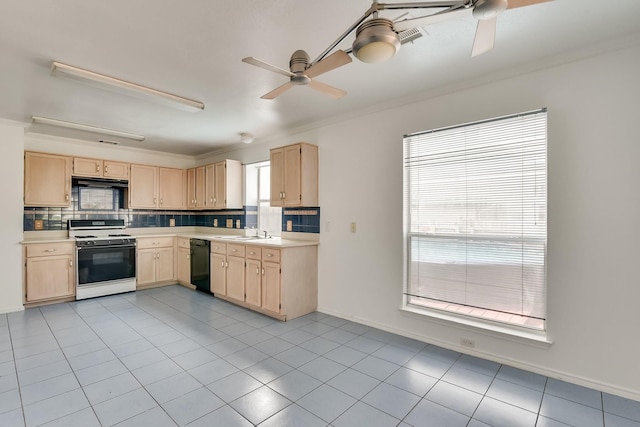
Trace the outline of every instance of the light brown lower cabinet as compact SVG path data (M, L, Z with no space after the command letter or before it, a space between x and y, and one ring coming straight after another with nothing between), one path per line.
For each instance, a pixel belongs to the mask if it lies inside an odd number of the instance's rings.
M167 237L145 238L137 238L137 260L136 264L137 274L136 279L138 288L151 286L168 282L175 281L175 264L176 260L174 256L175 252L174 248L175 244L175 237Z
M75 246L72 242L66 243L46 243L25 245L24 250L24 274L25 304L49 302L53 302L64 299L72 299L75 295L75 272L74 257Z

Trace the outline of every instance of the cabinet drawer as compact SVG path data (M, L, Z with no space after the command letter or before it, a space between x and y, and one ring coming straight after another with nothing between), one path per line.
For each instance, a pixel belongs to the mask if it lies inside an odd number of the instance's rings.
M246 246L246 259L250 259L261 260L262 248L250 246Z
M143 238L137 238L137 245L138 249L145 249L163 247L169 247L174 245L174 239L173 235L168 237Z
M227 246L227 255L242 257L245 257L245 245L229 244Z
M211 251L212 253L216 253L226 255L226 245L227 244L214 241L212 241L211 244Z
M279 262L280 262L280 249L262 248L262 260L266 261Z
M177 243L178 247L183 248L190 248L190 239L188 238L183 238L179 237L177 240Z
M26 246L26 255L28 258L33 257L43 256L62 255L69 255L73 254L74 248L74 244L70 243L51 243L49 244L30 244Z

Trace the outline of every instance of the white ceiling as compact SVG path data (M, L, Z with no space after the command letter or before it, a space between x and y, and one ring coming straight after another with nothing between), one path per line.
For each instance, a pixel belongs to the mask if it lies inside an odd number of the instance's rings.
M257 1L253 0L215 1L121 0L99 1L75 0L1 0L0 5L0 118L28 122L35 115L146 135L145 142L120 142L124 145L188 155L199 155L239 142L241 132L253 133L258 141L282 131L336 118L367 108L475 79L501 75L507 70L516 69L613 40L635 36L640 30L640 0L559 0L504 12L498 19L496 49L473 59L469 56L476 25L472 17L426 27L428 35L402 47L392 59L382 64L352 63L319 77L319 81L344 89L349 94L338 101L306 87L295 87L272 102L259 97L287 81L286 77L240 62L243 57L254 56L287 70L292 51L304 48L313 60L370 7L370 0L283 0ZM206 110L193 113L64 78L51 77L49 66L55 60L204 102ZM30 131L76 137L96 141L96 135L62 132L51 127L31 125ZM401 13L391 10L380 15L393 19ZM347 48L355 38L352 34L340 47Z

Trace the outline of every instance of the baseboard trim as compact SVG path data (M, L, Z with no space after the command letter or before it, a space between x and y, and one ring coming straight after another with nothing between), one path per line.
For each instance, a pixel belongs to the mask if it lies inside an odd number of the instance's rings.
M4 307L0 307L0 314L5 314L17 312L24 311L24 306L20 305L21 306Z
M438 340L428 336L409 332L388 326L384 324L353 316L320 307L317 308L319 312L345 319L388 332L427 343L473 356L503 364L574 384L594 389L603 392L619 396L637 401L640 401L640 392L608 383L537 365L524 362L489 352L480 351Z

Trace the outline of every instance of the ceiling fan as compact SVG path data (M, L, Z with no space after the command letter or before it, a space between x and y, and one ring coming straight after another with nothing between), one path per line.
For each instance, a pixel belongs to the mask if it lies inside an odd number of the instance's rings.
M458 0L403 3L379 3L374 0L370 8L316 59L312 62L305 50L297 50L292 54L289 65L290 72L253 57L243 58L243 62L281 74L291 78L288 82L261 97L263 99L274 99L295 85L308 85L312 88L338 99L347 94L345 91L314 80L317 76L352 62L349 53L364 62L370 63L381 62L388 59L396 53L400 45L415 38L411 33L415 34L417 28L436 23L471 15L478 21L472 52L473 57L493 49L495 42L497 16L507 9L512 9L546 2L552 0ZM381 10L401 10L402 9L441 9L434 13L421 17L394 21L377 16ZM350 49L341 49L329 54L355 29L356 37Z
M352 62L351 58L344 50L339 50L319 61L310 65L310 59L308 54L303 50L297 50L292 55L290 61L290 71L288 71L260 60L253 57L247 57L242 60L243 62L281 74L290 78L289 81L261 97L263 99L273 99L286 91L296 85L307 85L312 88L337 99L345 95L345 91L320 82L313 79L317 76Z

